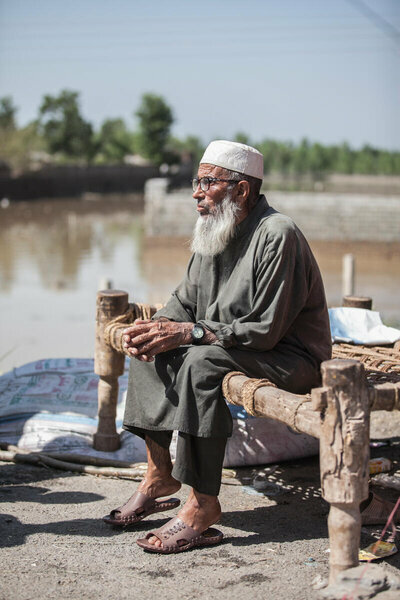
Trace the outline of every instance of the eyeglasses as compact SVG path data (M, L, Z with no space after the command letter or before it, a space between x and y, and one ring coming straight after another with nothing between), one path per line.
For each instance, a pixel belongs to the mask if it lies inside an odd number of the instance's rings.
M194 193L197 189L198 185L200 185L200 187L203 192L207 192L212 184L216 182L227 182L231 184L235 184L239 182L239 180L229 180L220 178L206 177L200 178L194 178L192 181L192 186Z

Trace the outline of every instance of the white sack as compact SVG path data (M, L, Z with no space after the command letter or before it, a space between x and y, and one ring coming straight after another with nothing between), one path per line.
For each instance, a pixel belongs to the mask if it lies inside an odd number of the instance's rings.
M117 409L117 429L121 434L121 449L110 453L96 451L92 447L92 437L97 427L97 392L98 376L93 373L94 364L92 359L50 359L33 362L16 369L0 377L0 441L12 444L27 450L36 451L70 452L133 462L146 462L145 445L143 439L122 430L122 424L128 379L127 368L129 363L127 360L125 373L119 379L119 395ZM271 419L255 418L248 415L243 408L229 405L233 419L233 436L228 440L225 457L224 466L236 466L257 465L312 455L318 453L318 441L304 434L297 434L287 426ZM176 444L174 440L171 449L174 457Z
M379 312L359 308L347 307L329 308L329 315L332 341L369 345L375 345L390 344L400 339L400 330L383 325Z
M94 374L94 361L90 359L45 359L26 364L0 377L0 441L15 445L25 450L51 452L74 453L134 462L146 462L145 444L141 438L122 431L120 450L111 453L95 451L92 447L92 439L97 427L97 392L98 376ZM120 388L117 409L117 430L121 433L127 383L127 371L119 378Z

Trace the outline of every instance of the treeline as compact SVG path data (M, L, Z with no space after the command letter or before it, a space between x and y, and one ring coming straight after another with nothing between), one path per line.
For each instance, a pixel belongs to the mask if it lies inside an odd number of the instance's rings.
M64 89L57 96L45 95L38 110L37 119L21 129L16 122L17 108L10 96L0 98L0 159L16 170L28 170L36 162L46 160L57 164L64 163L107 164L127 161L128 157L141 157L158 166L164 163L171 165L192 159L195 166L204 151L204 142L196 136L188 136L182 140L171 135L171 128L175 120L172 109L162 97L154 94L144 94L138 107L134 113L138 124L137 129L130 128L122 118L106 119L97 130L83 117L80 109L79 92ZM330 173L357 174L400 175L400 153L377 149L367 145L357 151L346 144L326 146L303 139L299 144L266 139L259 141L250 139L245 133L237 133L234 140L256 146L264 154L264 169L266 173L279 173L283 175L310 175L316 180Z
M340 145L324 146L318 143L311 143L307 139L303 139L300 144L296 145L289 142L277 142L269 139L254 145L264 154L264 164L265 172L272 172L276 171L285 174L303 175L310 174L316 179L330 173L384 175L400 175L400 152L391 152L377 149L367 145L359 150L353 150L346 142Z

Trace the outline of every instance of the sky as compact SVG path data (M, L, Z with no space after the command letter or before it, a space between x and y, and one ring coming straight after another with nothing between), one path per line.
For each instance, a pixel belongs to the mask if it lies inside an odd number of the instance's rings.
M11 95L18 108L18 124L23 125L36 118L43 94L58 94L63 88L79 91L83 116L98 127L105 118L123 117L131 129L137 126L135 116L142 94L150 92L162 95L173 110L175 119L172 133L177 136L196 135L205 143L214 138L230 139L238 132L245 132L253 142L268 138L298 142L304 137L327 145L347 141L355 149L365 144L400 151L400 0L204 0L197 2L188 0L0 0L0 96Z

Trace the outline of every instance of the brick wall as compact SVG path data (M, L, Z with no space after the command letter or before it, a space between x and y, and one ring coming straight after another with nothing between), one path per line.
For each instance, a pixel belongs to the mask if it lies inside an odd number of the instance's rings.
M361 194L306 193L269 191L267 195L269 203L279 211L292 217L308 239L312 240L396 242L400 242L400 196L385 196ZM146 233L151 236L190 236L197 216L190 190L186 189L167 194L167 181L160 179L148 181L145 188L145 211Z

